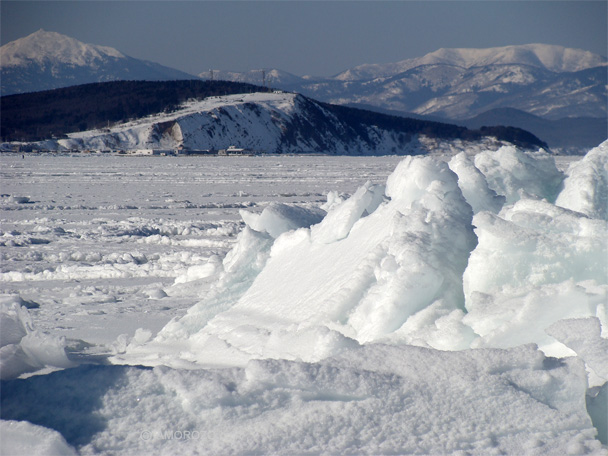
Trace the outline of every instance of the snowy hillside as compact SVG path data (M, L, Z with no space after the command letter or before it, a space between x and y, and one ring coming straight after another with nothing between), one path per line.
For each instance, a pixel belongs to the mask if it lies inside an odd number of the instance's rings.
M549 119L568 117L605 117L607 100L606 58L586 51L542 44L525 45L483 49L441 49L421 57L388 64L365 64L347 70L331 78L275 79L272 86L296 91L320 100L342 104L358 104L404 112L442 117L448 119L466 119L496 108L514 108ZM225 74L224 77L250 81L251 74Z
M192 150L227 149L230 145L266 153L313 153L355 155L409 154L426 153L437 148L500 147L503 141L447 125L433 124L404 119L372 117L366 120L364 111L349 110L346 114L302 96L290 93L255 93L208 98L204 100L185 103L176 111L168 114L164 113L147 117L99 131L88 131L68 134L69 138L56 141L60 148L71 149L176 149L181 147ZM385 126L381 122L386 119L397 124ZM56 148L47 143L47 147Z
M49 32L42 29L30 35L4 45L0 49L0 66L2 74L1 91L2 95L37 91L93 82L116 80L147 80L192 79L192 75L151 62L135 59L125 55L113 48L83 43L77 40L55 32Z

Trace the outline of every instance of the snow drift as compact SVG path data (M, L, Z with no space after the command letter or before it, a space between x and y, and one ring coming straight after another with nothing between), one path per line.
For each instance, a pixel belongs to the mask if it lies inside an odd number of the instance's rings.
M83 454L262 454L444 454L462 452L473 454L605 454L585 408L585 368L579 359L558 360L547 358L531 345L509 350L468 350L460 352L445 352L418 347L370 344L315 363L272 359L254 360L239 368L186 370L161 367L150 369L128 366L85 366L23 381L9 381L3 385L3 414L13 420L29 420L58 431ZM18 448L20 435L8 434L6 449ZM35 401L38 406L35 412L23 408L20 403Z

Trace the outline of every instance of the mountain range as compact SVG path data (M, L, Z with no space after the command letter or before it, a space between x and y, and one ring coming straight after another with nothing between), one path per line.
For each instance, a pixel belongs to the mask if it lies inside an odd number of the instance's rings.
M586 51L541 44L525 45L483 49L441 49L421 57L394 63L361 65L327 78L307 76L301 77L276 69L254 70L240 73L209 70L198 75L202 78L213 78L267 85L304 94L323 101L370 109L391 114L456 124L477 128L482 125L508 125L526 129L546 141L552 148L592 148L608 137L607 108L608 103L606 58Z
M278 69L251 70L247 72L206 71L199 74L199 78L243 82L296 92L321 101L373 110L408 117L414 117L468 126L491 125L509 125L527 129L547 142L553 148L582 148L595 146L608 136L606 117L608 79L606 58L586 51L542 44L531 44L483 49L440 49L421 57L393 63L360 65L330 77L297 76ZM184 72L127 56L113 48L82 43L74 39L57 33L42 30L1 47L1 95L44 90L94 82L118 80L176 80L197 78Z
M586 51L541 44L481 49L441 49L418 58L404 60L396 63L360 65L329 78L301 77L275 69L255 70L243 73L213 71L213 78L261 84L263 80L274 87L296 91L328 102L342 104L359 104L397 111L455 119L471 118L490 109L509 107L551 119L586 116L606 117L606 79L607 63L606 58ZM202 72L200 78L209 78L212 72Z

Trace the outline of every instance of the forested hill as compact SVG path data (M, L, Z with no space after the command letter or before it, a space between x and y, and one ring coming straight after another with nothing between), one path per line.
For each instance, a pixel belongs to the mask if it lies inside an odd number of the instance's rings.
M153 114L174 112L183 101L200 100L211 97L269 91L269 89L245 83L222 81L182 80L178 81L118 81L89 84L33 93L0 97L1 133L3 141L33 141L65 136L69 133L100 128ZM355 131L365 136L366 127L373 125L385 130L409 134L422 134L430 138L474 140L486 136L491 136L527 147L546 147L545 143L527 131L510 127L495 127L473 130L453 125L388 115L364 110L323 103L318 103Z
M202 99L213 96L247 93L259 91L260 87L245 83L222 81L178 80L176 81L116 81L87 84L45 91L5 96L0 98L1 118L1 136L4 141L21 140L29 141L47 139L54 135L58 137L68 133L104 127L109 123L119 123L153 114L172 111L183 102L192 99Z

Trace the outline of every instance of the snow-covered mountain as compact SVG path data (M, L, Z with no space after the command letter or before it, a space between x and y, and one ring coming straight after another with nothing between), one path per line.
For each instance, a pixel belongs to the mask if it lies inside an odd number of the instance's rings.
M594 67L606 65L606 58L587 51L559 46L542 44L530 44L525 45L498 47L481 49L463 48L443 48L420 57L387 64L366 64L357 66L336 75L335 79L346 81L350 80L373 79L392 76L420 66L429 65L447 65L468 68L493 65L518 64L542 68L555 72L575 72Z
M374 119L365 119L365 112L357 119L357 110L339 111L344 108L321 104L304 96L291 93L252 93L208 98L204 100L185 103L177 111L143 118L107 129L74 133L44 147L74 149L175 149L180 147L191 150L224 149L232 145L267 153L316 153L353 155L416 154L445 149L451 151L479 146L492 149L505 144L488 133L488 137L453 126L388 117L369 113Z
M542 44L525 45L483 49L441 49L421 57L393 63L361 65L324 79L310 77L268 80L275 87L296 91L320 100L341 104L358 104L424 115L440 116L449 119L468 119L491 109L513 108L550 119L569 117L605 117L607 101L607 75L606 58L586 51ZM221 74L228 79L252 82L248 73ZM275 72L268 69L267 74Z
M2 95L39 91L88 83L115 80L160 80L193 79L195 76L155 63L129 57L114 48L83 43L73 38L54 32L46 31L42 29L28 36L6 44L0 48L1 88Z

